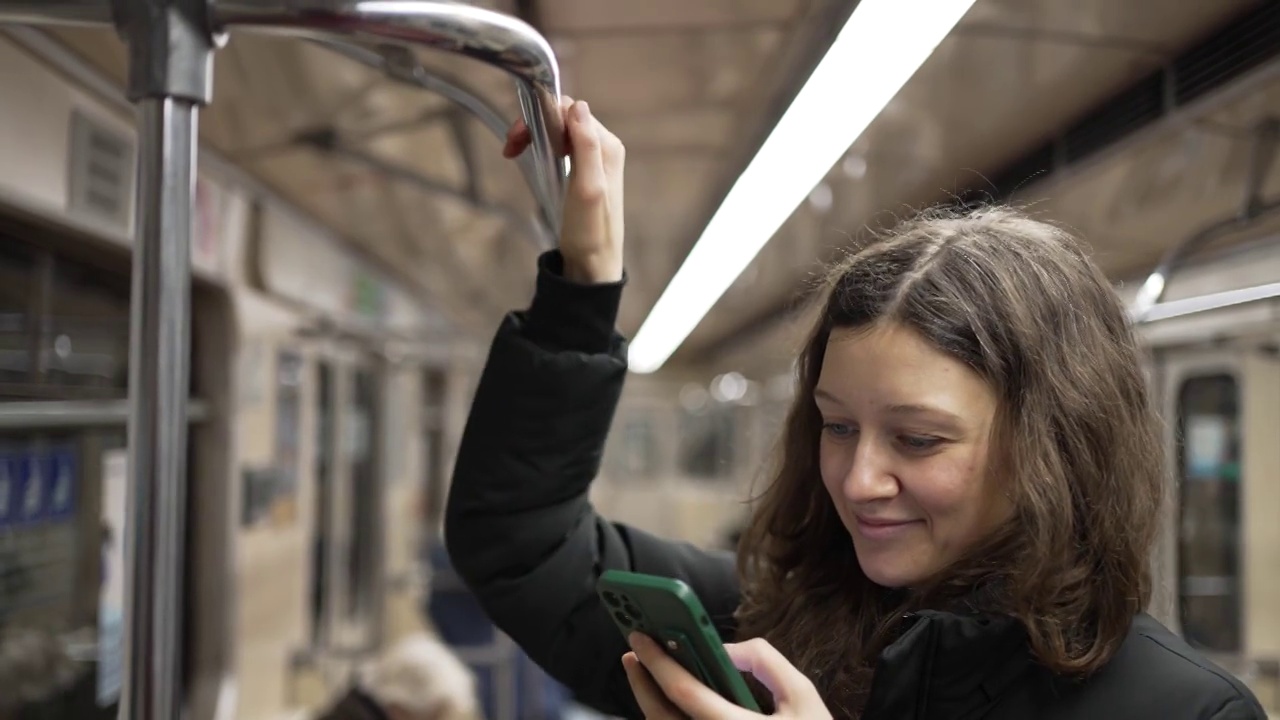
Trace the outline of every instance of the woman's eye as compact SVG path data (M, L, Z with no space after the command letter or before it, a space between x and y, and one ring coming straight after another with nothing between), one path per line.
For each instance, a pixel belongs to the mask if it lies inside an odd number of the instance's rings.
M851 436L854 432L853 428L849 425L841 423L824 423L823 430L829 435L836 438L846 438Z
M917 452L930 450L936 447L942 440L938 438L929 436L922 436L904 435L899 438L900 444L909 451Z

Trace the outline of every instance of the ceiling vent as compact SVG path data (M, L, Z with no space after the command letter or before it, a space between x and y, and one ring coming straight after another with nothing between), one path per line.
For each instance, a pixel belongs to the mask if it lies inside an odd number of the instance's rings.
M131 211L134 164L134 148L129 135L110 129L77 109L72 111L71 126L68 206L71 213L97 221L107 222L120 230L127 230Z
M974 189L961 202L979 202L1007 199L1023 187L1043 179L1091 156L1147 127L1184 106L1238 79L1250 71L1280 56L1280 2L1263 1L1193 46L1173 57L1165 66L1140 79L1014 162L995 175L990 185Z

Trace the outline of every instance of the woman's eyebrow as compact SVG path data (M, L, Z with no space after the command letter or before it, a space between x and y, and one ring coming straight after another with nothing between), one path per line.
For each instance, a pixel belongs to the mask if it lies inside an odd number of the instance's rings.
M834 402L840 402L838 398L831 393L820 388L816 388L813 392L815 399L819 399L828 400Z
M939 419L955 423L961 423L961 418L955 414L937 407L918 404L899 404L888 407L888 412L891 414L905 416L913 416L926 415Z

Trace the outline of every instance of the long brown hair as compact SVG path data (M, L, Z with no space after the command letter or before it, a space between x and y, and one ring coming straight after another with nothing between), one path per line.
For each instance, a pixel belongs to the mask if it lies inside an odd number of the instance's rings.
M985 610L1013 615L1026 626L1032 651L1041 664L1062 675L1083 676L1101 668L1114 654L1151 594L1150 556L1158 528L1164 476L1157 420L1151 408L1136 342L1123 307L1109 283L1068 232L1007 208L989 207L965 215L933 210L838 262L829 275L818 317L798 360L797 394L788 416L773 471L741 542L739 560L745 597L738 613L739 637L765 637L812 679L837 717L857 717L865 700L875 657L890 637L896 620L908 609L945 606L986 586ZM1015 506L1015 519L936 578L908 592L875 586L860 570L850 538L819 479L818 452L821 419L812 397L832 329L863 327L893 321L916 332L938 350L966 364L986 380L1000 397L990 462Z

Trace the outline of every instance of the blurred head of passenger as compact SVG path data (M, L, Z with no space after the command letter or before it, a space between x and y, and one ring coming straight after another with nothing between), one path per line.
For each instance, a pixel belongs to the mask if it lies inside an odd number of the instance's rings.
M0 629L0 718L17 717L22 709L38 707L72 686L83 671L67 653L65 645L57 635L37 629L9 627Z
M1109 661L1152 592L1148 562L1157 531L1164 475L1157 422L1149 403L1139 353L1123 307L1107 280L1067 232L1012 210L992 207L969 214L930 213L861 248L833 267L798 365L798 385L776 465L740 547L746 598L739 617L743 637L764 636L817 682L825 697L858 706L870 683L872 658L890 641L894 618L915 609L967 606L1013 614L1025 624L1037 660L1057 673L1085 676ZM849 642L862 664L848 665Z
M367 669L360 681L361 688L384 708L390 720L462 720L478 717L478 707L474 675L449 648L437 639L420 634L403 640Z

